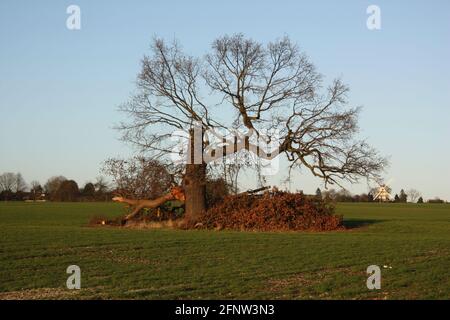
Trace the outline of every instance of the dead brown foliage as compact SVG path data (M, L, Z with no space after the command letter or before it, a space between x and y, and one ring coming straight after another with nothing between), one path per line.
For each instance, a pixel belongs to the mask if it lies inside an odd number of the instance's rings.
M199 222L203 227L213 229L249 230L268 231L298 231L302 230L319 231L327 231L343 229L342 220L342 216L334 215L334 207L328 203L313 197L306 196L301 193L292 193L275 190L259 195L250 195L246 194L227 196L224 201L209 209Z

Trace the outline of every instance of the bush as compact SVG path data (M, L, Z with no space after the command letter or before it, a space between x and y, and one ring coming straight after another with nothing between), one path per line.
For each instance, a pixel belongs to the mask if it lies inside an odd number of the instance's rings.
M428 200L428 203L431 204L441 204L445 203L445 201L438 198L434 198L436 199L432 199Z
M54 196L54 200L61 201L78 201L79 194L79 189L77 183L73 180L64 180L66 181L62 181Z
M301 230L324 231L334 230L343 228L342 223L342 216L334 215L334 207L328 203L316 197L309 197L299 193L290 193L275 190L258 196L244 194L240 195L227 196L222 202L209 209L199 222L206 228L222 228L236 230L278 231Z

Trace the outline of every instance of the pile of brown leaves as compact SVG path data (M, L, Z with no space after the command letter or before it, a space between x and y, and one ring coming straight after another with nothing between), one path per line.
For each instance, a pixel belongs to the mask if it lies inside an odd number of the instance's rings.
M299 193L292 193L275 190L259 195L251 195L245 194L228 196L220 203L209 209L201 219L200 223L203 227L219 229L271 231L298 231L302 230L319 231L327 231L343 229L342 216L334 215L334 207L320 199Z

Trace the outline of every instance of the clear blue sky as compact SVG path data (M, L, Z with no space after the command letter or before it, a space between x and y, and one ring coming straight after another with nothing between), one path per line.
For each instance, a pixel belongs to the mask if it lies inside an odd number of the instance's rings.
M134 87L133 82L139 69L139 61L148 50L150 39L155 35L170 39L177 38L189 54L203 55L217 36L239 32L261 41L269 41L287 34L303 48L328 80L340 75L351 88L350 102L364 107L361 116L362 135L383 153L391 157L391 166L386 176L397 193L401 187L419 189L426 198L437 196L450 200L450 58L450 4L449 0L421 1L219 1L55 1L39 1L1 0L0 5L0 171L22 172L27 181L38 180L44 183L49 176L61 174L82 184L98 176L100 163L110 156L128 156L133 150L118 140L118 134L111 127L123 117L114 109L125 101ZM82 30L72 32L66 28L66 9L71 3L81 6ZM382 30L370 32L366 27L366 9L371 3L381 7ZM321 183L304 172L293 181L292 188L313 192ZM367 185L348 186L354 192L367 191Z

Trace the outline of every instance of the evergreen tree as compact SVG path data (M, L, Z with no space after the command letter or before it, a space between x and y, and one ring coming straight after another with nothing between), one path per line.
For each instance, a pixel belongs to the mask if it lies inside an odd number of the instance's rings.
M401 189L399 199L400 202L405 203L407 202L407 197L408 197L406 193L403 189Z
M316 198L321 199L322 199L322 193L320 188L317 188L316 192L315 195L316 193Z

